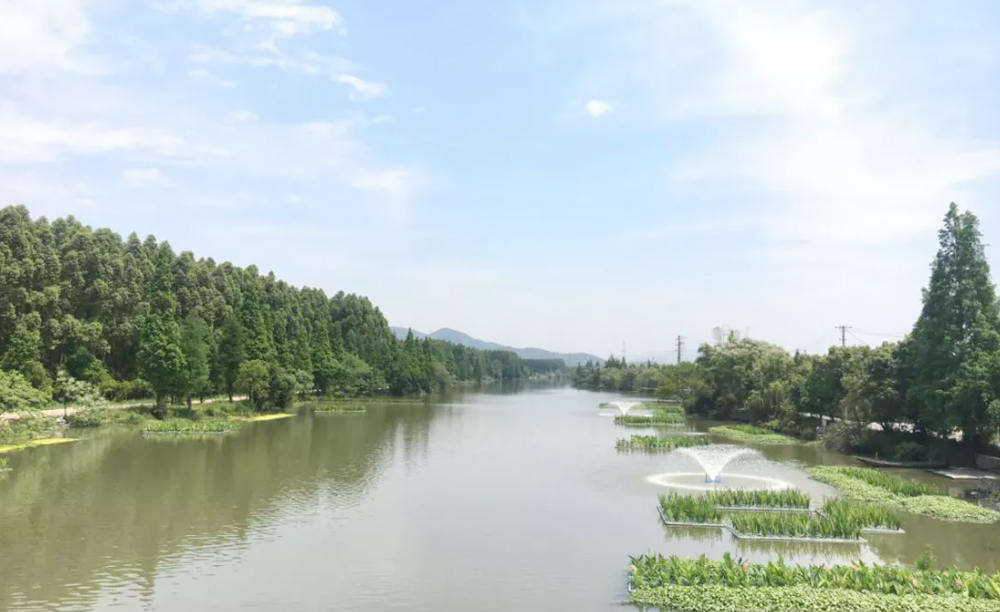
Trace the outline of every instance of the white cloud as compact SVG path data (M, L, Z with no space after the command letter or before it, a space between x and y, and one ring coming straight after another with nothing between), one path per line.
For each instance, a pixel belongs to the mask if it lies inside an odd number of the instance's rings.
M403 169L393 169L389 170L377 171L363 170L358 172L354 178L353 184L357 189L376 192L398 199L404 199L412 195L414 191L422 185L422 178L412 171Z
M352 97L354 99L368 99L382 96L386 92L386 87L384 84L365 80L349 74L340 74L335 77L336 82L348 85L354 90Z
M0 112L0 161L11 164L54 161L71 154L95 154L116 151L127 151L144 150L168 155L176 152L180 139L162 130L140 127L117 127L94 121L79 123L70 121L42 120L15 112Z
M230 114L230 117L233 121L241 123L248 123L257 121L258 115L252 111L246 110L239 110Z
M82 0L6 0L0 3L0 74L35 73L46 70L64 70L92 72L97 70L96 62L78 54L78 49L86 40L92 29Z
M134 186L144 186L167 183L168 181L159 169L155 168L134 168L123 171L122 176L125 181Z
M209 14L224 13L232 14L249 25L260 25L267 29L273 42L273 38L287 38L319 31L341 30L343 26L343 20L338 12L327 6L301 3L295 0L276 1L256 0L197 0L171 3L167 8L194 10Z
M596 99L591 99L585 103L584 108L585 112L590 116L594 118L599 118L613 111L613 107L608 102Z

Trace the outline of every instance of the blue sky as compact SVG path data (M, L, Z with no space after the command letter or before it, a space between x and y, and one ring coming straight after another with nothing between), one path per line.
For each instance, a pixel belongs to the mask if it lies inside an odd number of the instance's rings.
M88 224L168 239L176 249L272 271L290 282L369 295L392 323L429 331L445 325L503 343L608 354L627 342L630 356L668 351L676 334L687 336L688 358L716 325L729 326L794 349L826 350L841 322L856 327L851 342L875 342L908 331L918 313L941 218L950 200L980 215L987 244L1000 240L1000 16L992 2L767 3L687 2L313 2L288 0L12 1L0 6L0 202L26 204L35 215L74 215Z

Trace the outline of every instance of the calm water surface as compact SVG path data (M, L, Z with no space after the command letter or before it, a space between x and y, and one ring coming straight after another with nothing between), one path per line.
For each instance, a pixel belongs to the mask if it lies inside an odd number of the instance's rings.
M608 610L627 599L624 584L629 555L648 551L717 557L728 551L745 558L827 562L855 559L911 562L930 543L944 562L999 568L1000 527L951 524L907 516L908 535L872 537L870 546L800 546L737 542L718 530L662 528L656 517L656 495L664 490L645 479L653 473L697 469L690 457L616 453L615 438L642 431L619 428L595 407L612 395L562 389L505 394L469 394L445 402L373 403L366 414L303 414L290 419L252 424L237 434L207 439L147 438L129 431L101 432L73 444L35 449L11 456L13 471L0 478L0 609L76 609L105 608L179 610L215 608L382 610ZM782 478L820 497L832 490L806 479L800 467L817 462L842 463L850 459L811 447L770 447L740 460L731 470Z

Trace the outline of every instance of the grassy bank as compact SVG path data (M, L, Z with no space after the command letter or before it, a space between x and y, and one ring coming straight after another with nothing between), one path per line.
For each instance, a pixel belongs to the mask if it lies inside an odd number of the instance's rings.
M664 437L641 435L633 435L626 439L618 439L616 443L616 449L620 451L646 451L667 452L679 448L712 444L711 439L706 435L699 435Z
M799 444L799 440L767 429L745 424L733 424L709 427L709 432L731 440L753 444L772 445Z
M629 577L632 603L674 609L705 611L744 609L820 610L1000 610L1000 574L985 574L979 571L937 570L918 570L889 565L867 566L862 563L848 566L793 566L780 561L765 564L736 561L727 553L721 561L710 561L705 558L691 559L655 554L632 557Z
M966 501L948 496L935 487L902 479L875 469L845 466L816 466L808 470L813 479L832 485L847 498L900 507L911 512L945 520L980 523L991 523L1000 519L1000 513Z

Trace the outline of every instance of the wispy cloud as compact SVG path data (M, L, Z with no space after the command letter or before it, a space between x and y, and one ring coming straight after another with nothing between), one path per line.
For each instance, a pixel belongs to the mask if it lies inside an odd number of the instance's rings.
M360 99L367 99L377 97L384 95L386 88L384 84L371 81L367 81L355 76L348 74L339 74L334 79L336 82L345 84L351 87L354 91L354 97Z
M613 107L608 102L596 99L591 99L584 104L584 110L591 118L599 118L613 111Z
M166 178L158 168L132 168L123 171L122 175L124 180L131 185L136 186L162 185L168 182Z

